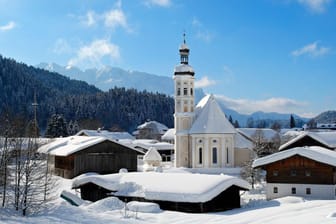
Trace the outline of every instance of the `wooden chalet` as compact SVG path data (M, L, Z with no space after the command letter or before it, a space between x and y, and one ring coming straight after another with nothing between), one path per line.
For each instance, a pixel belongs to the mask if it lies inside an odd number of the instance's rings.
M266 170L267 194L267 199L270 199L287 196L299 196L324 199L334 199L336 191L336 152L328 149L317 146L313 146L309 147L299 147L286 150L264 157L255 160L252 166L255 168L261 168Z
M240 196L241 190L245 191L249 189L248 183L240 179L223 175L190 174L145 172L145 173L137 172L139 173L130 173L94 176L83 177L75 180L73 184L73 188L80 189L82 199L86 200L95 201L111 196L115 196L126 202L132 201L151 202L158 203L161 209L168 210L197 213L208 212L223 211L240 207ZM142 194L135 192L128 192L124 189L130 189L135 187L141 189ZM172 179L179 182L179 187L175 187L174 182L169 183ZM145 180L149 180L148 184ZM124 185L129 184L129 186Z
M121 168L125 168L130 171L137 171L137 158L138 154L144 154L137 150L121 144L115 141L101 137L72 136L65 138L61 138L39 148L39 153L48 153L48 161L49 169L56 175L66 178L72 178L81 174L89 172L94 172L102 174L118 173Z
M280 146L279 150L281 151L297 147L312 146L320 146L328 149L332 149L332 150L336 149L336 131L330 131L312 132L308 131L302 133L291 140Z

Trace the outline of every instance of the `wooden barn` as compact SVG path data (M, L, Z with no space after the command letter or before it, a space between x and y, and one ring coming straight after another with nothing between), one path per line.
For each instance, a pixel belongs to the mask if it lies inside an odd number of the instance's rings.
M310 146L319 146L333 150L336 149L336 131L329 131L313 132L307 131L297 136L291 140L280 146L279 150L281 151L297 147Z
M312 198L327 199L335 199L336 187L336 152L328 149L317 146L312 146L310 147L298 147L279 152L268 156L257 159L253 162L253 168L261 168L266 170L267 194L267 199L277 198L287 196L300 196Z
M65 138L61 138L39 148L38 152L48 154L48 161L49 169L56 175L66 178L72 178L81 174L89 172L95 172L101 174L107 174L119 172L120 168L125 168L130 171L137 171L137 158L138 154L143 154L143 153L133 148L128 147L110 139L101 137L72 136Z
M82 199L86 200L95 201L111 196L115 196L124 201L132 201L153 202L159 204L161 209L196 213L222 211L240 207L240 191L245 191L249 189L249 184L245 181L235 177L224 175L209 175L201 174L179 173L136 172L129 173L106 175L82 175L73 182L73 188L80 189Z

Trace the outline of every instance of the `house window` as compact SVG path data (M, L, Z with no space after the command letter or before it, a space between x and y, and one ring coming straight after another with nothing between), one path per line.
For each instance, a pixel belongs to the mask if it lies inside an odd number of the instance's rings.
M214 147L212 149L212 160L213 164L217 164L217 149L218 148Z
M309 195L311 194L311 188L306 188L306 194Z
M184 88L183 91L184 95L187 95L188 93L187 88Z
M181 91L179 87L177 90L177 94L178 96L181 95Z
M202 148L200 147L198 151L199 153L199 164L202 164Z
M278 176L278 170L273 170L273 176Z
M273 193L278 193L278 188L276 187L273 188Z
M311 175L311 171L310 170L306 170L305 172L305 176L310 177Z
M290 176L296 176L297 174L296 170L291 170L290 172Z
M292 194L296 194L296 188L294 187L292 188L291 189Z

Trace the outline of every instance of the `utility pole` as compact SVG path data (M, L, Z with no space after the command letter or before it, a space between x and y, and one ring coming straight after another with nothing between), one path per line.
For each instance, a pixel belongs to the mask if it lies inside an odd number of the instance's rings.
M34 137L36 138L38 137L37 128L37 109L38 105L36 95L36 91L34 91L34 103L33 101L32 105L34 108Z

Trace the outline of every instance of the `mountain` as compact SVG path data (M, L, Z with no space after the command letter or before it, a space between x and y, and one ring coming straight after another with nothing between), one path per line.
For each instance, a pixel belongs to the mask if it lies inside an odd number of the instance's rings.
M133 88L141 91L145 90L151 92L157 92L166 94L172 96L174 93L174 86L173 79L169 77L156 75L143 72L133 71L127 71L120 68L111 67L107 66L101 69L89 69L82 71L81 69L74 67L66 67L53 63L40 63L37 67L52 71L57 72L73 79L82 80L94 85L105 91L115 86L129 88ZM264 122L266 126L271 126L275 121L279 123L284 127L288 126L290 114L270 113L266 113L261 111L255 112L249 115L243 114L229 108L225 105L225 101L218 97L216 97L219 104L226 115L231 117L239 122L240 126L245 126L248 120L253 118L256 127L259 122ZM197 102L205 96L205 95L202 89L195 89L195 102ZM294 118L299 121L299 125L306 122L308 119L294 115Z
M20 136L24 135L24 131L28 121L33 119L34 115L34 109L32 105L35 95L38 103L37 112L37 116L40 129L45 129L49 118L54 114L62 114L67 121L78 121L81 128L95 128L102 127L119 129L131 131L138 125L149 119L163 123L170 127L173 126L174 99L164 94L152 93L145 91L139 91L134 89L114 88L104 92L92 85L90 85L83 81L74 80L57 73L19 63L12 59L10 59L0 56L0 135L8 128L5 127L9 120L15 122L22 119L22 124L14 128L20 130Z
M107 91L115 86L120 87L124 87L128 89L133 88L141 91L145 90L149 92L158 92L163 93L168 95L172 95L174 90L174 85L172 77L160 76L144 72L134 71L127 71L120 68L107 66L103 68L99 69L88 69L83 71L78 68L74 67L66 67L53 63L40 63L37 67L50 71L56 72L77 80L81 80L85 81L90 84L94 85L103 91Z
M332 123L336 123L336 111L328 111L324 112L318 115L314 118L313 119L315 122L320 123L327 123L331 124Z

